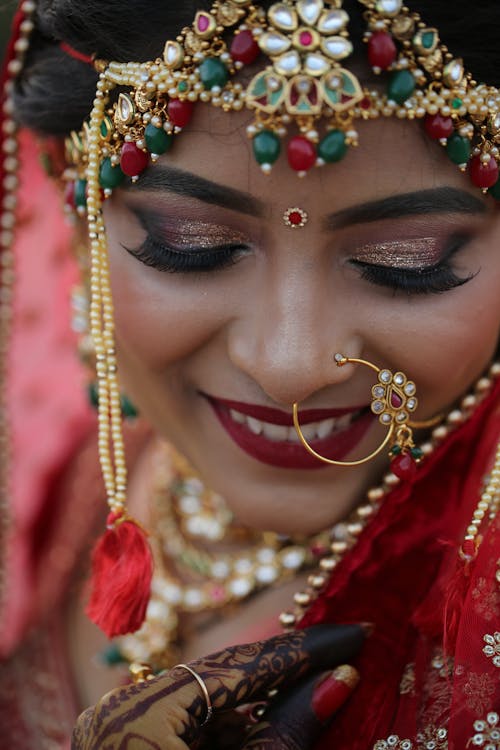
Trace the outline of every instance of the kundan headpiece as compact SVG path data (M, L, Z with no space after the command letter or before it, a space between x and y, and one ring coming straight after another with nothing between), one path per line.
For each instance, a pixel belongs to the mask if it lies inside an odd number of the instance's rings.
M250 110L254 116L248 130L256 160L267 174L285 149L290 167L303 176L313 167L339 161L358 140L355 121L394 116L400 119L422 119L426 133L445 147L451 161L470 174L472 183L500 200L500 93L496 88L477 83L439 39L439 34L399 0L358 0L364 9L366 53L373 73L385 73L378 86L364 87L349 65L354 49L348 33L349 17L340 0L291 0L275 3L267 10L248 0L216 0L209 11L198 11L191 26L184 28L175 39L166 41L162 57L152 61L119 63L87 58L100 74L90 118L79 133L73 131L66 141L68 202L87 215L90 247L90 323L98 377L99 453L109 506L108 529L94 552L94 585L88 613L111 636L136 630L144 620L152 573L151 556L142 529L126 514L127 474L122 433L121 397L118 383L106 232L102 209L104 199L129 176L135 182L148 165L170 149L181 130L188 125L196 102L205 102L228 111ZM19 74L35 7L30 0L23 0L18 24L19 34L9 72ZM284 217L292 224L306 223L299 209L290 209ZM64 43L61 48L78 59L86 57ZM242 77L241 68L255 64L255 69Z

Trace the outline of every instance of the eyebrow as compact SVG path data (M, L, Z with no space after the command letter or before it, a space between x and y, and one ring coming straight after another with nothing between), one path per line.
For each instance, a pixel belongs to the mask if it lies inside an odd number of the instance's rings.
M213 182L198 175L169 166L157 165L153 169L147 170L133 186L133 190L141 190L155 192L162 192L167 191L182 196L193 198L209 204L216 205L248 215L262 217L269 211L265 203L251 194Z
M331 213L325 220L325 228L330 230L343 228L355 224L426 214L457 213L478 214L486 212L486 204L479 198L464 190L449 186L439 187L390 196L367 202ZM269 208L265 202L249 193L217 183L200 176L171 166L157 165L152 169L147 170L129 189L154 192L170 192L248 215L261 218L268 214Z
M381 220L402 218L414 215L450 213L459 213L476 214L486 212L486 204L479 198L462 189L446 186L432 189L428 189L390 196L351 207L332 213L326 218L325 223L327 229L337 229L359 223L368 223Z

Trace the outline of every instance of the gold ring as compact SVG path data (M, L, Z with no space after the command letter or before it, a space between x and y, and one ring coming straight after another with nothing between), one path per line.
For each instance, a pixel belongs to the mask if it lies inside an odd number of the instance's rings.
M173 671L178 668L188 671L197 682L201 689L206 703L207 711L206 716L204 720L200 726L202 727L206 725L211 719L213 714L213 708L210 696L207 688L205 683L201 677L190 667L185 664L181 663L176 665L173 667Z

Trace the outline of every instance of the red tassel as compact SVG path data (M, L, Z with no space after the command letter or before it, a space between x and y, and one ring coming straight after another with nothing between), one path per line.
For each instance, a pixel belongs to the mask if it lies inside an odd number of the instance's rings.
M137 523L130 519L123 520L115 514L109 514L107 531L97 542L92 555L91 595L87 610L88 617L110 637L137 631L144 621L149 600L153 568L152 554L144 532Z
M444 615L444 649L446 654L450 655L454 653L462 614L471 579L471 574L477 550L473 541L465 540L460 551L455 570L449 582L445 596Z

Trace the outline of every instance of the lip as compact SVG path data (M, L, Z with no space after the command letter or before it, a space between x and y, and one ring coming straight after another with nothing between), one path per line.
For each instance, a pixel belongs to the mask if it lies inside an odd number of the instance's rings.
M207 399L220 423L227 433L238 446L249 455L263 463L280 468L295 469L320 469L328 465L311 455L300 443L278 442L270 440L262 434L256 435L243 425L235 422L230 415L229 410L233 409L248 416L281 426L293 426L292 414L268 407L231 400L221 399L202 394ZM326 419L339 417L359 411L364 410L347 428L323 439L312 440L309 445L327 458L342 460L354 450L374 422L374 417L365 405L340 409L308 409L300 412L301 425Z

